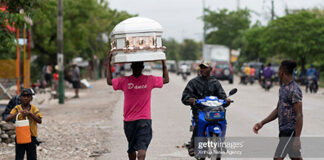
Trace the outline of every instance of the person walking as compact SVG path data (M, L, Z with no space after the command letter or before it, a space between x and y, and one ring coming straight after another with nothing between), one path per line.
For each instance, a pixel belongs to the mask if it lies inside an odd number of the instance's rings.
M75 62L73 62L72 65L72 84L75 91L75 96L71 98L79 98L79 94L80 82L80 72L79 68Z
M107 80L107 84L112 86L114 90L120 90L124 92L124 130L128 143L128 154L129 160L144 160L146 156L146 152L151 141L152 137L152 130L151 107L151 90L154 88L162 88L164 84L168 83L169 81L168 71L164 60L162 60L163 72L163 77L154 76L150 75L144 75L142 74L144 67L144 62L134 62L131 64L132 74L131 76L124 76L117 78L113 79L112 75L112 71L111 61L112 55L110 52L108 55Z
M253 128L254 133L258 134L258 131L266 124L278 118L279 126L279 143L275 152L274 160L282 160L289 154L290 158L294 160L300 160L302 159L300 150L301 146L300 138L302 130L303 124L302 99L302 92L300 88L293 78L293 70L297 65L295 61L287 60L283 60L280 66L278 74L281 84L279 91L279 100L276 108L272 111L270 115L260 122L256 123Z

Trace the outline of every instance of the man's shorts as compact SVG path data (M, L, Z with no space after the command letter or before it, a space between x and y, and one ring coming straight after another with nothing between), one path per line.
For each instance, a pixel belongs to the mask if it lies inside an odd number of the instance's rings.
M72 84L74 89L80 88L80 81L73 81Z
M139 119L141 120L131 121L124 121L124 130L128 143L128 153L132 153L139 150L147 150L152 138L152 120L146 119Z
M288 130L286 131L280 131L279 136L279 143L276 150L274 158L285 158L289 153L289 157L292 158L301 158L301 154L300 150L295 148L293 144L294 142L295 135L295 131Z

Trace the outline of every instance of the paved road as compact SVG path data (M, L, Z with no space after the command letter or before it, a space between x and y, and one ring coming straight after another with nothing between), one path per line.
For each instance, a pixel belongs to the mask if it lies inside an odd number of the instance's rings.
M170 73L170 80L172 81L161 89L154 89L152 93L152 105L153 139L150 145L147 155L147 159L152 160L188 160L192 159L187 155L187 151L181 146L188 141L191 135L189 131L190 119L190 111L188 106L184 106L180 100L182 92L187 82L182 81L181 77ZM229 137L241 136L248 137L277 137L278 133L278 128L277 121L271 123L265 126L258 135L252 134L252 126L257 122L269 114L274 108L278 100L278 87L272 88L269 92L265 92L259 85L249 86L243 86L238 84L236 79L234 85L229 85L227 81L221 82L226 92L233 88L238 88L238 93L231 98L236 102L230 106L227 111L227 118L228 122L227 135ZM324 101L324 94L304 94L303 104L304 110L304 123L303 136L324 136L324 129L322 126L324 119L324 109L323 105ZM109 122L112 127L110 137L110 153L101 156L98 160L104 160L127 159L127 142L123 130L123 121L122 117L123 105L123 97L121 97L115 107L111 122ZM159 75L160 73L154 71L153 75Z

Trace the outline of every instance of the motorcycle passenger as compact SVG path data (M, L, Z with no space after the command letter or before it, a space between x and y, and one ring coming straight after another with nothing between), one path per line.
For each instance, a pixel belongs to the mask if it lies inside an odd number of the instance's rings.
M212 70L211 63L208 61L202 61L199 66L200 70L200 74L196 77L190 80L184 90L182 96L181 100L183 104L188 105L190 105L192 112L193 118L196 124L198 124L198 115L200 110L199 106L196 105L196 100L199 99L205 98L207 96L215 96L221 99L226 99L227 103L224 107L227 107L230 103L230 101L227 97L220 83L215 77L210 75L210 74ZM195 125L191 139L190 144L188 151L190 156L194 156L194 137L197 137L198 133L197 131L199 126Z
M272 84L272 77L274 74L274 72L271 67L271 63L269 63L265 69L263 71L263 78L264 76L263 86L264 88L266 80L270 80L271 82L271 86Z
M250 75L249 80L250 78L250 83L253 84L254 83L255 75L255 69L252 64L250 67Z
M309 85L309 81L310 79L314 81L316 88L317 90L318 86L318 81L317 83L318 79L318 73L316 69L314 68L313 63L309 69L308 69L306 73L307 77L306 86L306 92L308 92L308 88L310 87Z
M247 84L250 74L251 68L247 65L249 64L245 64L244 66L243 75L243 80L244 84Z

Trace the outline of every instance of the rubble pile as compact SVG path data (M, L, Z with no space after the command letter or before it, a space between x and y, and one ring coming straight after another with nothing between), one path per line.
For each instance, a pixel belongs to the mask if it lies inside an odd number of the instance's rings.
M4 121L1 121L0 124L0 143L5 143L7 144L15 142L16 133L15 132L15 128L14 124L10 122L8 123Z

